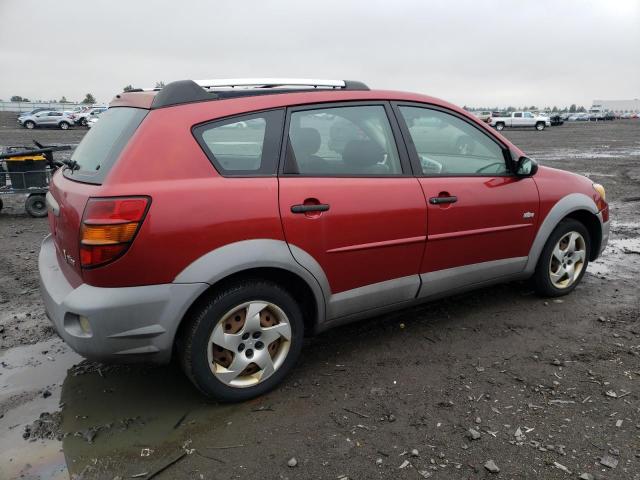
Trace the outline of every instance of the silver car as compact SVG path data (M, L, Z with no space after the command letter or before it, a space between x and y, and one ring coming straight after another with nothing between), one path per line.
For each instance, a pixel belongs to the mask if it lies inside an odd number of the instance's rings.
M74 122L66 113L58 111L46 110L48 111L42 111L35 114L18 118L18 123L22 126L28 129L32 129L36 127L56 127L65 130L74 124Z

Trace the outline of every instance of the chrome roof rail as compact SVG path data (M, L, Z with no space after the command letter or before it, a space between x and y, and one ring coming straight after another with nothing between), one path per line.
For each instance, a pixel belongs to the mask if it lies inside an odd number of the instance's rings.
M344 80L316 79L286 78L235 78L233 79L194 80L196 84L204 88L239 88L262 88L285 87L330 88L346 88L347 84Z

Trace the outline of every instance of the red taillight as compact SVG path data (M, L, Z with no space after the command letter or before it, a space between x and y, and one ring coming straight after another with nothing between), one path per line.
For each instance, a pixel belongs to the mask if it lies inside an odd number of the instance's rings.
M90 198L86 205L81 226L80 245L80 257L82 267L87 268L100 266L113 261L125 253L133 241L144 219L151 199L147 197L114 197L112 198Z

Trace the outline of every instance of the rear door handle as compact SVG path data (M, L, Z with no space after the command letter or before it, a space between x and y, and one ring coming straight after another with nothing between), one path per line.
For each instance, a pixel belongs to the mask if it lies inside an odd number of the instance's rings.
M330 207L329 204L299 204L291 206L291 212L294 213L322 212L328 211Z
M455 203L458 199L457 196L439 196L437 197L432 197L429 199L429 203L434 205L443 204Z

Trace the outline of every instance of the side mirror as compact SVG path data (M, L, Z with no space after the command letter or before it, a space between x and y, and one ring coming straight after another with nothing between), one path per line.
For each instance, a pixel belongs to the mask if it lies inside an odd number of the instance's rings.
M522 178L526 177L530 177L536 174L538 170L538 163L528 157L522 156L518 160L515 166L515 175Z

